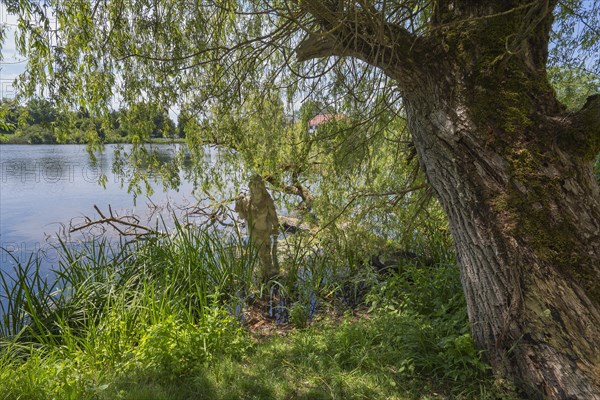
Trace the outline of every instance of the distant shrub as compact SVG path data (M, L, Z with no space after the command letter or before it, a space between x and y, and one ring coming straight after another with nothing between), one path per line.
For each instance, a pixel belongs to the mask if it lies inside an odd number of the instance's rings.
M32 144L56 144L56 139L53 132L51 128L38 124L33 125L28 125L24 127L17 131L17 135L23 137L27 143Z

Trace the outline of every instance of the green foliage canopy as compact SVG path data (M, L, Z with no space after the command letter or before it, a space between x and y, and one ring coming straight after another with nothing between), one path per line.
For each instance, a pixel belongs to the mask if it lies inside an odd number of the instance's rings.
M401 167L410 154L410 139L404 131L402 101L396 85L381 70L354 57L319 58L319 42L314 42L327 28L322 21L333 20L356 27L365 43L387 45L388 29L398 29L420 40L436 35L435 12L443 2L415 0L322 2L318 1L210 0L202 1L138 0L56 0L46 3L24 0L3 0L10 11L19 17L19 30L16 38L18 50L28 57L27 72L18 85L24 96L43 95L63 109L86 108L94 118L107 118L116 104L135 110L137 105L151 103L164 110L170 107L184 111L187 122L179 127L179 135L185 134L198 180L207 181L206 143L227 147L231 156L243 161L249 170L269 178L272 185L290 193L302 186L314 187L317 182L326 203L314 205L326 214L362 202L361 208L353 208L353 213L363 213L382 205L398 204L415 180L411 168ZM572 94L573 84L595 89L600 68L600 4L592 1L563 0L554 7L555 23L549 61L560 93L571 108L580 104L582 91ZM320 130L314 138L307 135L303 125L310 116L299 107L306 99L346 118ZM134 134L134 154L142 145L143 135ZM340 49L330 49L329 54L343 54ZM519 7L534 7L536 2Z

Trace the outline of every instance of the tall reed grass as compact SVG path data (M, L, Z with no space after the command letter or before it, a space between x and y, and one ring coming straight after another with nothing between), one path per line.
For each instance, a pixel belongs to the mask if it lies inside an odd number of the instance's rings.
M1 312L0 336L18 341L45 344L59 344L97 330L107 317L120 318L133 336L139 327L150 326L173 317L190 324L203 324L212 307L235 308L251 287L255 259L252 248L245 246L241 238L229 235L216 235L177 223L171 233L132 243L114 242L101 238L75 246L60 241L58 266L47 275L43 274L40 261L32 257L23 263L15 259L13 272L0 274Z

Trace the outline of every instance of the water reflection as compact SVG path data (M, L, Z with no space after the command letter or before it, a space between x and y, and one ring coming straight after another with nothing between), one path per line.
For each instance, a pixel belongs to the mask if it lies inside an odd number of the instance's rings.
M162 181L151 179L149 183L154 192L150 197L139 196L136 200L128 190L132 169L113 170L116 146L107 146L104 152L98 155L95 161L91 160L83 145L2 145L0 149L0 245L8 251L0 253L0 269L5 270L10 269L14 257L25 261L32 253L40 252L48 266L56 262L57 255L53 246L56 242L55 233L76 218L96 215L92 206L96 205L102 210L108 210L109 206L119 215L134 214L156 219L155 207L167 204L191 204L195 202L192 184L181 176L179 189L163 191ZM178 151L170 145L157 145L152 148L160 162L165 163L171 161ZM105 176L104 188L97 182ZM150 170L150 178L156 178Z

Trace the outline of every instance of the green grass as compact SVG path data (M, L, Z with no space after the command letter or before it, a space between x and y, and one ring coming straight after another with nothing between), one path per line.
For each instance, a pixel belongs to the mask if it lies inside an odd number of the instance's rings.
M296 327L285 334L262 337L248 331L233 311L248 299L267 292L252 280L255 257L239 237L216 234L177 225L171 233L131 244L111 245L108 241L94 240L75 250L64 244L56 280L43 279L35 259L17 266L11 277L2 274L3 317L0 335L0 399L365 399L512 398L508 389L496 387L481 353L475 349L470 336L457 268L449 261L448 252L440 248L438 261L430 267L407 262L393 275L382 277L371 273L368 268L339 263L344 257L321 255L308 262L304 253L291 251L286 256L286 272L277 282L289 298L290 316ZM368 294L357 308L340 315L339 291L351 285L364 287L369 282ZM320 321L310 323L305 307L313 295L321 303Z
M407 313L385 318L375 317L357 321L347 317L340 322L323 322L309 329L296 331L284 337L276 337L230 354L214 356L210 361L194 356L198 351L191 341L182 339L193 335L182 334L183 327L171 332L173 325L160 325L149 330L144 337L150 337L129 355L108 363L101 357L92 357L93 349L82 352L56 352L42 356L34 349L24 365L14 361L2 364L0 398L40 399L67 398L73 392L73 398L124 399L187 399L192 398L225 399L253 398L260 399L338 399L500 398L501 393L494 386L485 372L485 366L473 352L467 336L453 341L450 347L442 343L429 324Z

